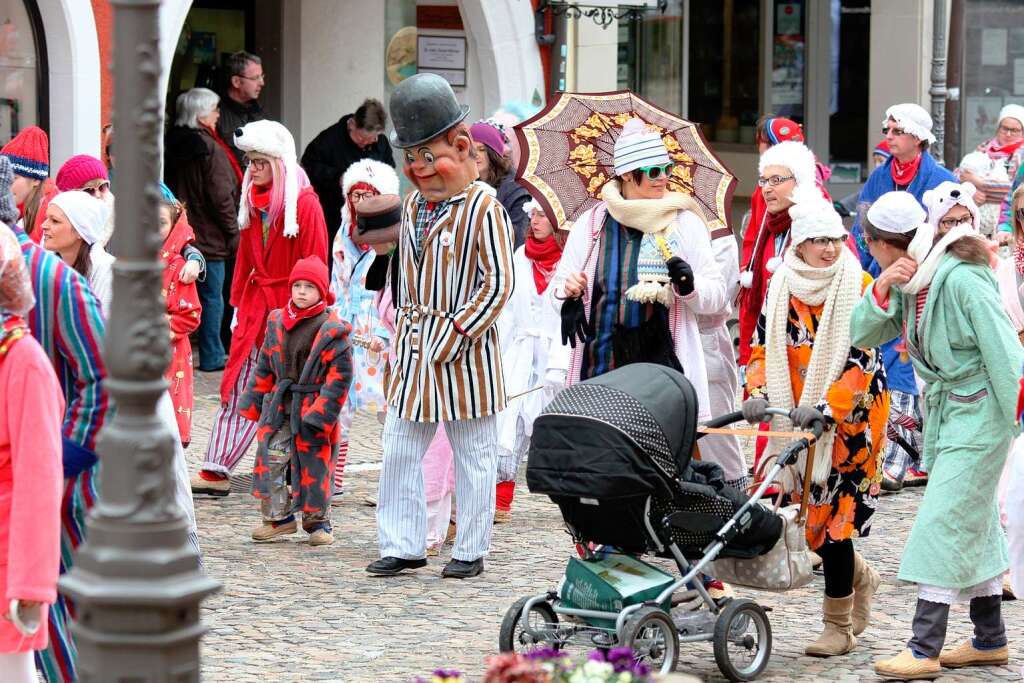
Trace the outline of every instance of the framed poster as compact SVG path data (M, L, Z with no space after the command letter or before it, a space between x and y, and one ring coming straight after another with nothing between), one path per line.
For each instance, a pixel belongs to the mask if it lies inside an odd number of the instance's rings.
M444 78L454 87L464 87L466 83L467 53L467 42L465 36L444 36L419 34L417 38L417 71L421 73L433 73Z

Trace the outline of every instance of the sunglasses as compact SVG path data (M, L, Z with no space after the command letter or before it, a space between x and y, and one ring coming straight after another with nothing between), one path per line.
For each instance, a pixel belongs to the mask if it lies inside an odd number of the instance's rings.
M776 175L766 178L760 177L757 181L758 186L764 188L762 187L768 186L775 187L783 183L794 179L794 176L781 176Z
M104 182L97 186L90 187L86 187L82 188L82 191L94 197L98 198L102 194L110 190L110 182Z
M670 176L675 165L672 161L662 165L644 166L637 169L645 173L650 180L657 180L663 176Z
M882 135L887 135L891 132L895 136L901 136L907 133L903 128L883 126L881 129Z

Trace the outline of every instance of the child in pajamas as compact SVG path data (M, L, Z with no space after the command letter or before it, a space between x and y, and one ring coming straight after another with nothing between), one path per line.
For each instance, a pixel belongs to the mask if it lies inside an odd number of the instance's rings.
M328 289L329 275L325 263L315 255L298 261L290 274L291 299L284 308L271 312L256 369L239 404L239 415L258 422L258 448L253 474L253 495L260 499L263 522L252 533L253 541L264 542L297 532L295 513L300 512L311 545L333 544L329 512L336 452L340 433L337 421L351 382L350 326L329 307L334 300ZM291 467L292 494L287 493L286 470Z

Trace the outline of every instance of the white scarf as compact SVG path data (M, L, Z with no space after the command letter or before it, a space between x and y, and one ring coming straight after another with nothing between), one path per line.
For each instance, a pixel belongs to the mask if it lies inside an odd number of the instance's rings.
M673 256L669 231L680 211L692 211L706 226L706 220L700 207L691 196L678 192L668 192L660 199L626 199L622 196L619 181L613 180L605 184L602 190L602 198L606 203L608 211L617 222L644 233L640 253L642 262L638 268L638 283L629 287L625 293L627 299L644 303L660 302L667 307L671 305L673 297L667 269L660 261L666 261Z
M906 294L915 295L925 288L929 286L940 263L947 250L952 243L966 236L979 234L971 225L966 223L956 225L933 246L935 233L935 227L929 223L923 223L917 227L915 235L908 247L908 255L917 262L918 268L910 281L900 286L900 290Z
M838 260L828 268L814 268L806 264L792 248L786 252L783 267L777 271L770 282L765 311L766 319L765 365L768 396L773 406L790 411L795 406L788 359L787 325L792 297L809 306L824 305L814 339L811 357L798 405L812 408L825 399L828 389L841 376L850 352L850 327L853 309L860 297L862 286L862 270L856 258L844 246ZM820 485L826 481L831 470L834 430L830 427L818 441L811 480ZM787 490L793 490L806 468L806 450L797 463L797 477L789 479ZM784 439L772 439L771 453L779 453L788 441ZM789 431L793 426L788 418L774 418L780 421L778 429Z

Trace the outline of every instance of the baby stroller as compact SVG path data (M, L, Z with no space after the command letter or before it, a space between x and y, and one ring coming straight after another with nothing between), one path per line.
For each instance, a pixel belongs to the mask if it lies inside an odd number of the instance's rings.
M570 534L583 552L583 559L571 558L558 590L518 599L505 614L498 639L502 652L581 645L600 648L631 646L637 658L666 674L676 668L681 642L712 641L717 667L731 680L753 680L765 669L771 652L771 628L764 608L748 598L713 600L701 582L701 571L718 557L751 558L771 550L782 533L782 520L771 509L757 503L781 470L818 439L824 424L815 424L813 430L786 447L751 497L726 485L718 466L691 459L699 439L696 394L687 379L678 370L639 362L572 386L560 392L535 421L527 469L529 491L546 494L558 505ZM681 576L676 577L638 559L645 554L673 559ZM737 411L707 422L703 428L719 428L744 419ZM769 414L786 415L785 411L770 408Z

